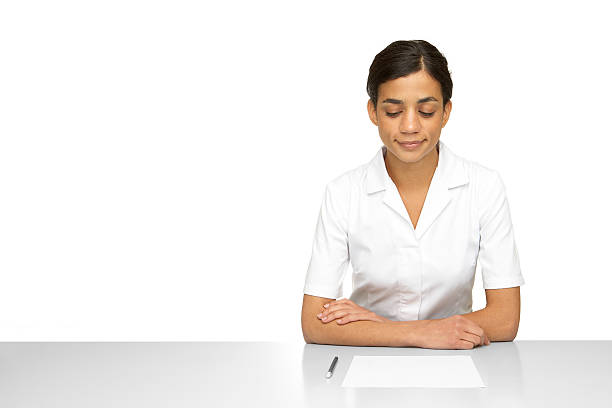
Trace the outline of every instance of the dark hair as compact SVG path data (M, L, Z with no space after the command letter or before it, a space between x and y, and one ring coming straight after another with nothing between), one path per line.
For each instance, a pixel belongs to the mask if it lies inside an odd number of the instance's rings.
M367 82L367 92L375 107L377 106L379 86L384 82L424 70L440 83L443 100L443 109L451 98L453 85L446 59L435 46L424 40L416 40L406 41L400 40L392 43L376 55L370 67Z

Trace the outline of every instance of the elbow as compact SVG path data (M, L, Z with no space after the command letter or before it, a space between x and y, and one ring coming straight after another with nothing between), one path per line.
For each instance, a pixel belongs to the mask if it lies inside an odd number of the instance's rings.
M489 335L489 341L492 342L513 342L516 336L516 333L506 332L498 332L496 337L494 334L493 336Z
M518 324L511 324L513 325L501 326L496 329L497 330L492 330L492 332L488 334L489 340L492 342L509 342L513 341L516 337L518 330Z
M302 332L305 343L310 344L315 344L317 343L314 338L315 337L311 326L305 322L303 318L302 321Z
M520 312L519 315L513 320L509 330L509 340L507 341L513 341L516 337L518 332L520 320Z
M303 336L305 343L310 344L321 344L320 342L315 339L311 332L308 331L303 329L302 332L303 332Z
M317 320L318 321L310 321L302 322L302 332L304 340L307 344L330 344L326 338L323 327L322 328L323 324Z
M302 330L303 336L305 343L310 344L314 343L313 342L310 338L310 337L302 327Z
M511 342L516 338L518 331L520 319L520 313L513 315L508 315L503 321L506 323L501 325L498 332L499 337L498 341L507 341Z
M518 330L518 322L515 323L508 327L505 331L506 335L504 337L502 341L513 341L516 337Z
M510 336L508 341L514 341L514 340L516 337L518 330L518 325L515 326L514 325L510 332Z

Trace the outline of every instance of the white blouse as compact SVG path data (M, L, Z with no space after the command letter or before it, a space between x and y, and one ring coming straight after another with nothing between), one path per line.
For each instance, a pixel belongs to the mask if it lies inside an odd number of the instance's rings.
M342 284L350 261L353 269L351 300L383 317L399 321L436 319L472 312L472 294L477 260L481 268L484 289L508 288L524 284L504 185L498 172L456 155L440 140L438 162L415 230L397 188L387 173L384 161L385 148L384 144L370 162L343 173L327 184L320 210L303 292L314 296L337 299L342 296Z

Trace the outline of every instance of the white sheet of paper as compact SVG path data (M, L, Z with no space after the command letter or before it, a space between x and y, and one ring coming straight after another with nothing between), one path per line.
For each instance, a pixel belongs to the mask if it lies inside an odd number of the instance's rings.
M448 388L463 388L486 387L471 357L466 355L450 356L358 356L353 357L351 364L342 384L342 387L425 387Z

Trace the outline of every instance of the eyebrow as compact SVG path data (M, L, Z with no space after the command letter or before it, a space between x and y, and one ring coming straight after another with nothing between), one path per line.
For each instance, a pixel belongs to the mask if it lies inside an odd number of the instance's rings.
M388 98L383 101L383 103L387 103L403 105L403 101L398 99ZM417 101L417 103L421 103L433 101L438 101L435 97L431 96L423 98L422 98Z

